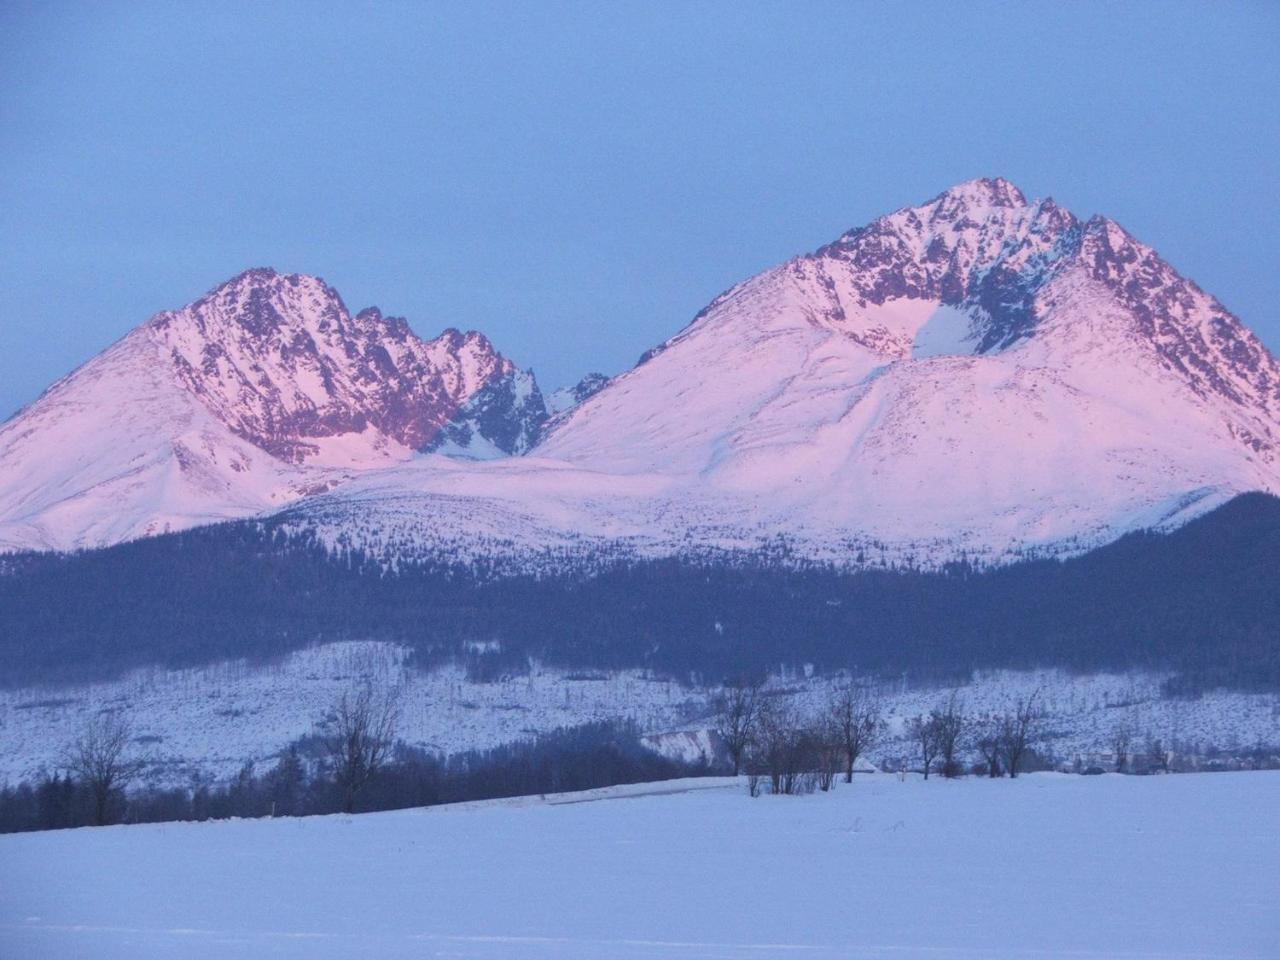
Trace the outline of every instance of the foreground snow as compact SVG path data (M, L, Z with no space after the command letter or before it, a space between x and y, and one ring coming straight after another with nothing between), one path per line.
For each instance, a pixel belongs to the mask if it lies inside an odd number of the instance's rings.
M1038 774L1014 780L942 782L874 775L826 796L751 799L732 781L685 781L546 798L347 817L122 827L0 837L0 955L26 958L267 957L657 958L836 957L895 958L1256 958L1280 956L1280 774L1265 772L1142 778Z

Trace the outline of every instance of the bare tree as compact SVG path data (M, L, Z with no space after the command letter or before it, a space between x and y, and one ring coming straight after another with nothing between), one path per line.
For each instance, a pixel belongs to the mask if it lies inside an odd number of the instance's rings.
M333 709L333 719L325 745L342 798L342 810L347 813L353 812L357 795L377 774L391 756L399 714L399 688L385 688L378 690L366 683L354 691L345 691Z
M756 731L759 707L760 684L733 683L727 686L716 699L716 732L724 743L731 761L734 777L740 773L744 757Z
M963 705L957 692L952 691L946 701L931 711L930 717L936 736L938 753L942 761L942 770L944 777L953 778L959 775L960 771L956 756L964 726Z
M816 752L812 732L801 725L792 710L776 698L761 701L757 713L756 735L753 739L752 767L762 769L769 779L772 793L787 795L810 791L817 783L817 777L812 774L816 763Z
M939 744L937 727L934 716L916 716L908 723L908 730L920 753L924 777L926 781L939 751Z
M102 713L90 720L77 740L70 745L66 755L65 764L72 776L88 788L93 805L93 824L101 826L111 822L114 804L118 795L141 769L141 761L127 756L132 733L127 719L119 713Z
M982 757L987 769L988 777L997 778L1002 775L1001 757L1002 752L1002 729L1001 718L997 716L985 716L981 722L975 741L975 745Z
M1148 768L1153 772L1169 773L1171 757L1160 738L1149 735L1146 742L1146 749Z
M1133 738L1133 729L1127 721L1122 721L1113 728L1111 735L1111 744L1115 760L1115 766L1116 772L1125 773L1128 768Z
M817 787L824 792L831 790L835 783L837 774L841 768L844 749L840 739L839 730L826 718L813 725L805 736L809 742L813 761Z
M1038 688L1026 698L1017 702L1013 710L1005 714L1000 722L1001 755L1006 769L1011 779L1017 776L1027 752L1036 735L1036 725L1040 715L1037 703L1040 692Z
M845 783L850 783L857 760L874 745L883 730L884 722L879 704L864 690L849 684L838 689L834 692L828 708L829 719L834 731L836 741L843 754Z

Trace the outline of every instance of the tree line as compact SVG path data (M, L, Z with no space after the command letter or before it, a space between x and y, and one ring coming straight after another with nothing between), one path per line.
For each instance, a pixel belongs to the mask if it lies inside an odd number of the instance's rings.
M909 673L916 682L951 683L980 669L1056 667L1079 671L1150 669L1176 671L1169 692L1189 695L1218 686L1252 690L1280 690L1280 499L1251 493L1169 534L1138 533L1074 559L1026 561L991 570L960 562L941 570L863 569L807 562L778 549L711 557L603 561L584 571L571 559L525 574L439 559L388 563L355 550L332 550L303 534L261 521L229 523L73 555L29 555L0 558L0 677L6 685L103 679L146 665L191 666L240 657L263 663L316 643L352 639L393 641L412 647L418 667L458 661L477 681L521 673L534 661L572 669L646 668L676 680L712 684L743 673L758 676L811 663L819 672Z
M859 761L885 742L889 724L882 705L872 688L852 682L836 687L817 710L803 715L780 696L770 693L761 682L738 681L725 686L715 699L714 728L724 749L727 766L735 775L746 774L748 793L786 795L831 790L839 780L850 784ZM967 775L1016 778L1022 773L1050 766L1037 750L1044 737L1041 691L1037 689L1001 710L967 714L960 692L952 690L927 712L905 719L902 732L911 752L901 770L918 772L927 780L933 773L949 779ZM1123 719L1114 725L1110 737L1112 771L1149 773L1170 772L1173 755L1161 738L1149 734L1141 744L1133 724Z
M793 795L832 790L838 782L852 783L860 762L874 751L882 754L889 736L889 721L873 687L850 681L833 689L817 710L806 713L758 680L727 683L713 701L717 753L693 763L666 757L646 748L634 723L596 722L560 729L523 741L442 757L399 741L399 688L361 684L342 693L313 732L292 744L263 772L248 762L228 782L215 784L202 777L186 787L159 787L140 782L146 766L125 714L108 710L89 720L66 750L60 768L33 781L0 787L0 833L113 824L327 814L399 809L465 801L565 792L621 784L720 774L744 775L749 794ZM1045 735L1038 689L995 712L967 713L959 691L951 691L926 712L905 719L899 739L912 751L903 764L891 759L883 768L953 778L968 775L1012 778L1047 765L1036 749ZM1157 735L1142 736L1130 720L1120 719L1109 733L1109 768L1120 773L1167 773L1175 770L1175 751ZM1247 761L1253 768L1274 767L1277 758L1260 746Z

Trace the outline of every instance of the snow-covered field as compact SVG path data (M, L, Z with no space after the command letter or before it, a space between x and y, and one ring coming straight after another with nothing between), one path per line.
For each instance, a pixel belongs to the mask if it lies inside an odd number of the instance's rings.
M741 785L725 780L675 782L587 794L351 816L116 827L0 837L0 955L31 960L82 958L371 958L426 957L594 960L797 957L902 960L1043 960L1047 958L1275 958L1280 948L1280 772L1153 777L1032 775L1013 780L944 781L871 774L828 795L749 798Z
M140 754L150 760L149 778L158 783L186 785L195 772L218 779L232 776L246 760L268 767L281 749L312 730L342 693L364 679L401 686L401 739L443 754L491 746L565 726L606 719L632 719L646 734L705 729L711 722L708 691L630 671L614 674L536 669L529 675L490 683L469 683L461 669L448 667L426 673L405 666L406 650L384 643L342 643L308 649L267 668L235 663L182 671L144 670L112 683L0 691L0 782L16 782L56 768L67 746L100 710L121 710L129 718ZM1159 676L1003 672L977 676L959 691L966 714L977 715L1000 710L1040 688L1045 752L1063 759L1107 751L1112 730L1122 723L1134 730L1137 746L1148 735L1161 738L1168 750L1199 753L1211 746L1230 751L1280 745L1280 696L1217 692L1192 701L1162 699ZM949 691L902 682L881 689L891 735L870 757L891 764L913 754L902 734L905 720L935 706ZM799 677L773 680L771 692L791 699L802 714L820 711L834 680ZM666 743L696 760L701 743L670 737Z

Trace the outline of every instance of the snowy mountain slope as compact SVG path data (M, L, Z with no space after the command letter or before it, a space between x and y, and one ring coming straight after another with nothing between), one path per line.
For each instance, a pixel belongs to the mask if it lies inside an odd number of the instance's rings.
M266 510L321 488L330 481L325 474L284 463L235 435L173 381L148 330L140 328L51 388L39 400L0 429L0 547L63 549L103 544Z
M780 528L843 528L895 540L989 533L991 542L1045 542L1175 520L1245 489L1277 490L1276 440L1280 433L1280 368L1252 334L1215 302L1109 220L1080 221L1048 200L1030 204L1006 181L964 183L921 207L902 210L737 286L713 302L693 323L568 416L538 449L539 455L629 472L674 471L705 489L752 502Z
M1081 220L1049 200L1031 202L1004 180L977 180L954 187L922 206L901 210L729 289L682 331L548 425L546 438L526 458L455 474L410 464L367 476L359 486L304 502L289 517L327 539L398 551L467 550L469 531L491 520L502 536L481 548L532 557L548 548L659 554L752 549L784 539L800 554L843 562L859 556L934 564L963 555L999 562L1019 555L1078 552L1140 527L1173 527L1248 490L1280 491L1280 367L1255 337L1221 306L1110 220Z
M351 317L337 293L316 278L252 269L181 310L161 313L58 383L0 429L0 548L69 548L99 545L222 519L257 514L334 487L359 472L408 459L416 448L430 446L470 400L496 383L532 379L495 351L484 335L448 330L431 342L418 339L403 321L370 308ZM529 441L503 420L512 413L497 405L467 440L509 451Z
M162 315L68 379L0 431L0 545L62 546L108 542L165 528L288 507L285 525L334 545L365 547L389 559L439 553L520 563L630 553L648 556L750 550L784 541L793 553L841 562L900 560L931 566L962 555L996 562L1030 554L1076 553L1140 527L1173 527L1248 490L1280 491L1280 365L1235 317L1116 224L1099 216L1083 221L1050 200L1032 201L999 179L962 183L922 205L897 211L733 287L625 375L590 379L550 400L478 333L419 341L402 322L368 309L351 318L335 292L316 279L251 270L182 311ZM75 431L92 434L102 450L82 456ZM59 407L94 413L59 416Z

